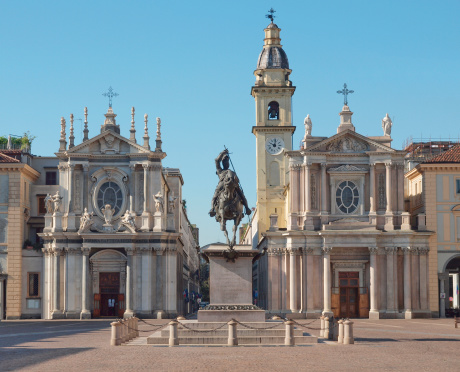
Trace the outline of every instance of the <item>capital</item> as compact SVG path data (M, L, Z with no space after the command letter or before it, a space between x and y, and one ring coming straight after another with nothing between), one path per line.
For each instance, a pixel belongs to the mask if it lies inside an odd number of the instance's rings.
M378 247L369 247L369 251L371 255L373 254L377 254L378 250Z
M406 255L412 254L411 253L411 247L405 246L407 247L401 247L401 251Z
M419 247L418 250L419 254L422 255L427 255L429 251L429 247Z
M389 255L393 254L397 252L397 248L395 247L385 247L386 254Z
M150 165L148 164L142 164L142 166L144 170L148 170L150 167Z
M387 161L383 164L385 164L385 167L390 168L393 164L391 160Z
M330 246L325 246L323 247L322 248L323 254L326 255L330 254L330 253L332 249L332 247Z
M90 248L86 247L82 247L81 250L83 255L88 256L90 252Z
M82 167L84 172L88 172L89 168L89 164L83 164Z

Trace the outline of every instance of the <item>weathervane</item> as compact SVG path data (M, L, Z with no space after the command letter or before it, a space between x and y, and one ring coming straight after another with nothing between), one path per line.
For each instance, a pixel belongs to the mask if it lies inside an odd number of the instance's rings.
M274 17L275 19L274 13L276 12L273 8L269 8L271 9L267 12L271 14L267 14L266 17L266 18L270 19L273 24L274 21Z
M111 109L112 105L112 98L118 96L119 94L113 91L112 87L110 86L108 90L108 92L101 94L104 96L109 98L109 106Z
M343 94L344 96L344 105L348 106L348 102L347 98L348 94L354 93L354 91L353 90L349 90L347 89L347 85L345 82L344 87L342 90L337 91L338 94Z

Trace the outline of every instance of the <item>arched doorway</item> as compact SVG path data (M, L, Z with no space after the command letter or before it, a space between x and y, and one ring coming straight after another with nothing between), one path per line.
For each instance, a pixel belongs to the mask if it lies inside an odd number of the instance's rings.
M445 292L444 296L445 298L446 316L451 316L460 315L460 254L451 258L447 263L445 267Z
M94 254L90 259L93 288L93 317L110 316L123 317L125 309L125 298L124 298L126 283L126 265L127 259L125 255L119 251L112 249L104 249Z

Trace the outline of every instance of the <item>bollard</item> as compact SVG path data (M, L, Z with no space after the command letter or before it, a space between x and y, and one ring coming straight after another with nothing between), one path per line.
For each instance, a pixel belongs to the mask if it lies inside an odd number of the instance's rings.
M337 341L338 339L338 326L337 321L335 317L334 318L333 316L331 324L332 328L331 334L332 332L331 338L333 341Z
M170 347L174 346L179 345L178 334L177 328L178 322L174 320L170 322L169 323L170 328L169 339L169 345Z
M338 322L338 339L337 337L338 344L343 344L344 332L344 328L343 319L340 319Z
M131 336L130 338L131 340L135 338L136 337L135 324L134 326L135 321L134 320L134 316L130 318L130 330Z
M236 346L238 345L237 332L237 322L233 319L227 323L228 325L228 345L231 346Z
M128 330L126 320L125 318L122 322L122 342L124 343L128 341Z
M323 338L325 339L329 339L330 333L330 328L329 317L326 316L324 319L324 331Z
M344 333L343 344L354 344L353 331L353 322L351 322L348 318L344 323Z
M293 346L295 345L294 332L294 322L291 320L289 320L285 322L285 345L288 346Z
M121 329L120 328L121 324L118 322L112 322L111 325L111 338L110 345L113 346L117 346L121 345L120 332Z
M455 328L458 328L458 321L456 316L454 316L454 322Z
M134 325L135 333L135 337L139 337L139 327L138 320L140 320L136 317L134 317Z
M320 318L321 323L320 324L320 333L319 337L323 337L324 333L325 326L324 322L324 318L326 317L322 316Z
M126 320L127 336L128 341L132 340L132 327L131 329L132 323L132 318L129 318Z

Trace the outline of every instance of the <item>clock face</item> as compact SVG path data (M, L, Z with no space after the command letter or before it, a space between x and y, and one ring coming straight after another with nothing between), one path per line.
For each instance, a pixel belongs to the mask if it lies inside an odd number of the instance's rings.
M275 138L271 138L267 139L265 146L266 146L266 150L269 154L274 155L280 154L284 148L285 145L283 140L282 139L278 137L273 137Z

